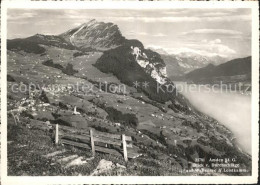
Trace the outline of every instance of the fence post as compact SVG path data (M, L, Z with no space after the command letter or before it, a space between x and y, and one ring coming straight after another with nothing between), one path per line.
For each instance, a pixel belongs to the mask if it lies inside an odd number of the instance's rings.
M94 141L93 132L91 128L90 131L91 143L92 153L94 157L95 155L95 148Z
M58 144L59 140L58 126L58 124L56 124L56 128L55 137L55 144Z
M127 150L126 143L125 136L123 133L122 138L123 150L124 158L127 163L128 160L127 154Z

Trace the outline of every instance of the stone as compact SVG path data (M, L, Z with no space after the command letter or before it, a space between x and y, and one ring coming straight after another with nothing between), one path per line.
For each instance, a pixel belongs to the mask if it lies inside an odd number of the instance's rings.
M121 168L127 169L126 168L126 167L118 163L117 162L116 167Z
M108 161L104 159L102 159L99 163L96 169L92 172L91 176L100 174L101 173L108 171L114 168L114 165L112 161Z
M48 155L44 155L44 157L48 157L47 158L55 156L59 154L64 153L64 151L55 151L55 152L47 154Z
M79 157L75 159L70 162L66 165L66 168L73 166L77 166L82 165L87 163L87 161L83 161L83 159L82 161L83 157Z

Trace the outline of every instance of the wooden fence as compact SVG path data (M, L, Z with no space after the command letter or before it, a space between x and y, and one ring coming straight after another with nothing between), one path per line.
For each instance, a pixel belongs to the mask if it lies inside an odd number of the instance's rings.
M134 158L140 155L136 152L136 149L138 148L134 148L131 137L124 135L125 134L120 135L103 132L98 131L93 129L79 129L67 126L60 125L56 124L55 129L55 143L58 144L60 143L88 149L92 150L92 153L94 157L95 155L95 151L98 151L103 153L107 153L119 156L124 156L125 161L127 161L129 157L130 158Z

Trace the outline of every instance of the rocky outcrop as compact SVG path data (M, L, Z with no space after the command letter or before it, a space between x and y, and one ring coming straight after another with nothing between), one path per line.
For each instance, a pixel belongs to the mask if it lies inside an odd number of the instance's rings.
M125 44L114 49L109 50L104 52L104 53L97 61L94 65L96 67L103 72L107 73L111 73L115 75L121 82L126 84L130 86L134 86L135 81L139 83L137 89L145 93L151 99L160 102L165 102L169 100L175 96L175 90L170 92L166 90L167 88L167 84L171 84L173 87L173 83L169 81L166 76L165 69L165 65L159 54L150 50L146 50L141 42L137 40L127 40ZM143 86L144 82L148 82L148 86ZM161 88L158 91L158 86Z
M132 51L132 55L135 56L135 60L144 70L147 74L148 74L159 83L161 84L165 84L167 81L166 77L167 77L166 71L166 67L164 63L160 58L157 53L153 52L153 53L149 50L141 49L138 47L131 46ZM150 54L147 57L147 55L145 52L145 51ZM158 61L155 60L157 57Z

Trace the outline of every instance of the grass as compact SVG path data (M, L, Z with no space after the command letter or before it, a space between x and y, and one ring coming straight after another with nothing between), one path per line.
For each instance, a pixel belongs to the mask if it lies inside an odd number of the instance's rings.
M97 153L94 159L83 165L66 168L63 163L54 163L53 157L47 158L43 155L57 151L66 150L65 155L76 155L85 157L83 158L88 158L92 156L91 151L82 150L77 148L67 146L55 145L52 138L52 134L39 130L29 129L21 125L8 124L8 175L12 176L72 176L83 175L87 176L91 174L97 166L100 160L103 159L126 166L126 169L116 167L106 172L99 174L100 175L122 175L126 176L133 175L146 175L150 176L167 174L176 175L178 174L176 169L172 170L173 168L172 164L177 162L170 158L170 164L168 160L163 160L155 159L149 156L145 155L139 158L133 159L125 163L124 158L106 154ZM57 154L61 156L65 154Z
M100 159L99 155L93 160L86 165L67 168L61 164L52 162L54 161L50 158L46 158L42 156L55 151L62 150L65 148L62 146L56 146L53 141L49 134L42 131L36 130L30 130L22 126L18 125L8 125L8 141L13 141L8 144L8 175L13 176L27 175L32 176L47 176L64 175L68 176L73 175L80 175L78 174L86 175L90 174L90 172L94 170L98 163ZM66 154L82 156L91 157L91 151L87 152L82 150L71 147L66 147Z

